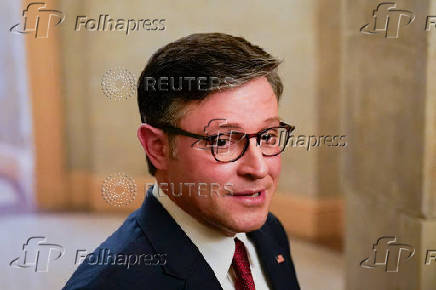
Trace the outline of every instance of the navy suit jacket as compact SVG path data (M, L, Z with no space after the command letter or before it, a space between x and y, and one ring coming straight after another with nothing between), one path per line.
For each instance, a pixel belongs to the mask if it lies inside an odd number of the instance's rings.
M186 289L195 290L222 290L221 286L213 271L198 249L181 228L153 195L150 188L147 192L147 196L141 207L130 215L118 230L114 233L94 251L94 257L88 256L78 268L66 284L63 290L76 290L80 289L107 290L123 289L160 290ZM247 237L253 241L266 277L271 288L275 290L295 290L300 289L290 251L289 241L283 227L277 218L269 213L265 224L258 230L247 233ZM280 253L284 259L280 264L277 258ZM128 268L126 262L127 258L131 261ZM120 260L113 255L120 254Z

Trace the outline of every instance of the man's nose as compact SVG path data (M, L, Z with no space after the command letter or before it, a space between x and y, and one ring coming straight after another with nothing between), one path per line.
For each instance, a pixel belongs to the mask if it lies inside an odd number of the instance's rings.
M244 154L240 159L240 165L238 169L239 175L249 176L254 179L260 179L265 177L268 173L268 167L265 158L262 153L261 147L256 144L256 138L250 138L248 147Z

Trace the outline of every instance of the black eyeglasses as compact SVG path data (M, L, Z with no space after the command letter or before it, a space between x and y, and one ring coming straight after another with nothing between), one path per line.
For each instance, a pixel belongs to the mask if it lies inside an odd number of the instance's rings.
M214 135L201 135L189 132L179 128L166 124L154 126L161 129L168 133L191 137L198 140L191 145L201 149L210 149L212 154L216 161L221 162L234 162L244 155L249 146L249 139L256 137L256 145L260 146L263 156L275 156L284 151L287 145L291 132L295 130L295 127L280 121L279 126L263 129L257 133L249 134L237 131L233 129L225 132L220 132Z

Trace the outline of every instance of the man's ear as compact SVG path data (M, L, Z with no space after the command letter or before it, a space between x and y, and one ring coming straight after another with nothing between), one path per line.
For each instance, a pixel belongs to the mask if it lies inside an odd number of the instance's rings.
M161 129L155 128L146 123L142 123L137 131L137 135L140 142L146 154L152 163L157 169L166 170L168 165L169 152L169 148L168 139L165 133Z

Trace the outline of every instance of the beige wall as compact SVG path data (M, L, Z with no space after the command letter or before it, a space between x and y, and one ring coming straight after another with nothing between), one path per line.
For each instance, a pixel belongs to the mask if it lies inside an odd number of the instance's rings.
M61 92L62 84L60 76L59 51L59 35L56 31L47 38L38 39L30 35L26 39L26 52L30 93L30 102L32 106L33 139L34 147L35 164L34 168L36 200L39 209L48 210L68 208L70 195L67 171L65 170L67 157L66 152L64 105ZM56 6L57 1L47 1L48 5ZM26 3L23 7L27 7Z
M28 85L26 59L25 40L5 29L0 32L2 43L0 47L0 189L0 213L32 209L34 200L33 191L33 164L31 107L28 97L29 90ZM21 2L4 2L0 14L0 25L6 27L15 21L15 15L21 15Z

